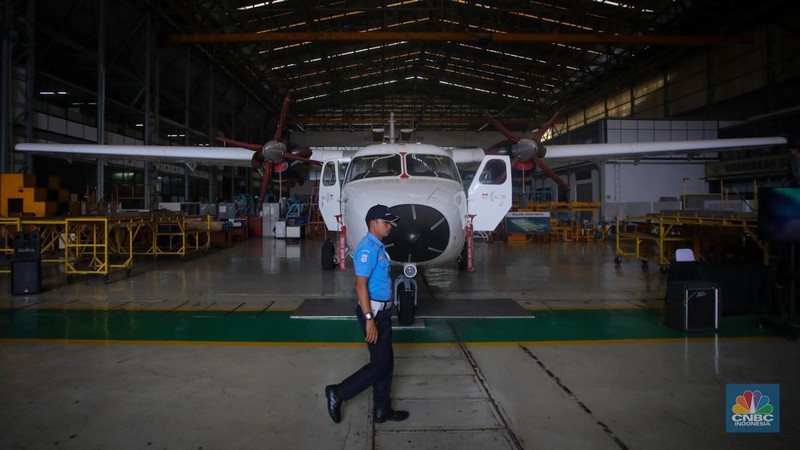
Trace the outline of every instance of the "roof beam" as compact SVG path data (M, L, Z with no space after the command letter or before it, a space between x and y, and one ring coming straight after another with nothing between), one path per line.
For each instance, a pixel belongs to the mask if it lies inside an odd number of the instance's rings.
M603 33L572 34L566 33L480 33L458 32L302 32L196 33L172 34L167 37L169 43L239 43L281 41L299 42L314 41L457 41L478 43L484 45L492 43L519 42L611 44L678 45L718 45L745 44L750 42L749 38L738 36L708 35L626 35Z

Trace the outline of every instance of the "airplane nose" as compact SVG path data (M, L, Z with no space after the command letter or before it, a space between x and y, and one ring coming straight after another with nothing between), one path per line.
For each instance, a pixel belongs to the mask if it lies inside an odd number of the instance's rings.
M393 261L422 263L431 260L439 256L447 247L450 237L450 227L442 213L436 209L425 205L413 204L405 204L392 206L389 210L401 219L384 240L388 253Z

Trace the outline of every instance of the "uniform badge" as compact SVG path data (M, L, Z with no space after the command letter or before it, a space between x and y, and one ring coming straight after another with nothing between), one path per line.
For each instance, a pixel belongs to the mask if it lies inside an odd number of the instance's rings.
M363 252L360 259L361 263L366 263L368 260L368 256L369 256L367 252Z

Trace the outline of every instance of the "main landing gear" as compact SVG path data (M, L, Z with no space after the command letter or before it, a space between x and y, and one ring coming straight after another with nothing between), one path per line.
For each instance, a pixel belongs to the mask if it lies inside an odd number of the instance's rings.
M328 271L330 270L334 270L336 266L336 253L334 244L330 240L326 240L323 244L321 254L321 268Z

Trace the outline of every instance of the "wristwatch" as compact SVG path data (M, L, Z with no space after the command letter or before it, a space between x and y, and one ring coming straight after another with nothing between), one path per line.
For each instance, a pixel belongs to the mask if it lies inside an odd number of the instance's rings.
M365 320L369 320L374 319L375 316L374 315L372 311L370 311L364 314Z

